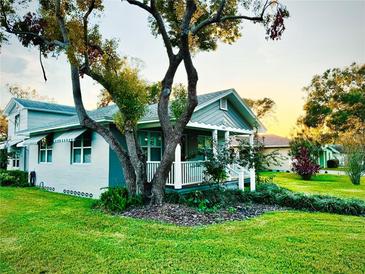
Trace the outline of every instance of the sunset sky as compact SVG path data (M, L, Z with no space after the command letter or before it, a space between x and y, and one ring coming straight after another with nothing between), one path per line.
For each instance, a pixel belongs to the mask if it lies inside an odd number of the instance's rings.
M235 88L241 96L251 98L270 97L277 103L273 117L264 122L269 132L281 135L289 135L295 124L297 118L301 113L305 94L301 89L310 83L312 76L333 67L344 67L354 62L365 63L365 1L284 1L291 15L286 24L286 31L280 41L265 41L265 31L262 26L248 22L243 23L243 37L233 45L220 44L216 52L197 53L194 59L199 75L198 94L230 88ZM147 14L141 10L117 0L105 0L105 14L100 18L101 30L105 37L110 38L114 37L120 39L120 53L143 61L142 74L145 79L152 82L161 80L167 65L167 60L162 40L151 35L147 21ZM10 44L3 46L1 50L0 85L0 107L4 106L9 99L6 84L17 84L23 87L35 88L40 94L55 98L59 104L72 104L72 97L69 67L64 57L50 58L44 62L48 78L48 82L44 82L38 60L38 51L23 48L16 39L11 39ZM85 103L88 109L95 108L100 86L85 78L82 82ZM186 78L182 66L175 81L185 83Z

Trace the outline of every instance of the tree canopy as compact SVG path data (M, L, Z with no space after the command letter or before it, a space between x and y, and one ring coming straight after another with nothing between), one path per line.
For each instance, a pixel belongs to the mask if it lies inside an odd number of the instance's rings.
M258 118L263 118L273 113L276 103L271 98L265 97L261 99L256 99L243 98L243 99L252 110L254 111Z
M349 131L356 134L361 133L365 134L365 64L360 65L355 63L345 68L337 68L329 69L322 74L314 76L310 85L304 88L307 93L307 98L304 107L304 115L299 119L298 124L313 132L318 136L327 137L327 139L336 139L342 134Z

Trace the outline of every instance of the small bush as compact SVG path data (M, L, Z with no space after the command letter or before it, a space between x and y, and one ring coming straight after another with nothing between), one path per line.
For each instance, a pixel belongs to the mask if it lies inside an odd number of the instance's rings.
M29 186L28 179L28 173L23 171L17 170L0 170L0 186L8 186L21 187L25 187Z
M134 197L129 197L127 189L125 188L115 187L117 188L108 188L108 190L101 194L100 199L95 202L93 206L96 208L99 208L108 212L113 213L118 213L122 212L128 208L129 207L135 205L141 205L142 203L142 199L140 196Z
M320 167L312 158L309 151L310 150L305 147L301 147L303 148L300 148L298 154L293 157L293 161L292 166L293 164L293 171L295 172L302 177L303 180L310 180L312 176L313 175L317 173L320 169Z
M330 168L338 168L339 166L339 160L337 159L331 159L327 161L327 167Z

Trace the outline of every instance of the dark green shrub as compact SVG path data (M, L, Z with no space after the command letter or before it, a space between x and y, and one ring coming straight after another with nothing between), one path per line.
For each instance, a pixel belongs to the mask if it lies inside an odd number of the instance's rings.
M338 168L339 166L339 160L337 159L331 159L327 161L327 167L330 168Z
M28 179L28 173L23 171L17 170L0 170L0 186L8 186L21 187L25 187L29 186Z
M314 211L361 216L365 216L365 202L360 200L352 199L343 199L329 196L317 195L310 195L294 192L270 183L259 183L255 192L244 192L240 190L227 190L219 188L182 194L172 193L166 194L166 202L181 203L196 208L202 211L208 211L212 209L223 208L228 208L236 205L240 203L257 203L275 205L301 210Z
M129 197L128 192L126 188L117 187L115 188L108 188L108 190L102 193L99 200L97 200L92 207L99 208L108 212L114 213L118 213L122 212L129 207L135 205L141 205L142 203L142 199L140 196L134 197Z
M320 195L309 195L301 193L296 193L273 184L259 184L256 192L244 192L243 195L244 196L243 201L250 201L267 204L278 205L295 209L313 211L352 215L365 215L365 202L357 199L343 199L335 197Z

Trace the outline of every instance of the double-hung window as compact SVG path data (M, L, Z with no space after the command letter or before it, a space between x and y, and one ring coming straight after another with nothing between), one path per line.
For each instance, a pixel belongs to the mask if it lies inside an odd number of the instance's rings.
M91 147L92 139L91 132L88 131L76 138L72 143L71 162L74 164L82 164L91 163Z
M39 143L39 163L51 163L52 161L53 140L53 136L51 135L42 139Z
M149 161L161 161L162 155L162 137L160 132L141 131L140 133L139 131L139 142L142 149L147 157L148 162Z
M17 167L17 169L20 165L20 152L21 151L17 150L13 152L12 163L12 165L13 167Z

